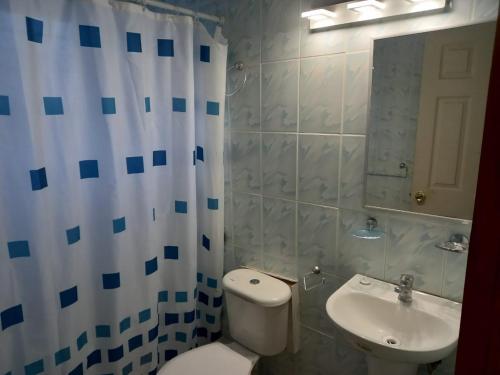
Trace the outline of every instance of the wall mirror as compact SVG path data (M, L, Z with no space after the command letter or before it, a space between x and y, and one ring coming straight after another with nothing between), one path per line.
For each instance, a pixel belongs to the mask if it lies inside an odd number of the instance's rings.
M495 29L494 23L482 24L374 40L370 107L368 119L368 144L365 183L365 205L371 207L400 210L464 219L472 219L482 138Z

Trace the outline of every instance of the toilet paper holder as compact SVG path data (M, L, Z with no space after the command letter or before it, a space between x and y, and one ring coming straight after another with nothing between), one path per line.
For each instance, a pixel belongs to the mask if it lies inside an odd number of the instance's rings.
M311 272L307 273L303 276L303 286L305 291L307 292L311 290L321 286L325 284L325 278L321 276L321 271L320 267L316 265L312 268ZM316 281L313 279L317 279Z

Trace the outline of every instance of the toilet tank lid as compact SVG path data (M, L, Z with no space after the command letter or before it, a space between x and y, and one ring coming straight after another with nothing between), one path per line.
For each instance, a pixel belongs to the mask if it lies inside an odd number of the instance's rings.
M227 291L239 296L244 299L262 306L269 307L279 306L287 302L291 296L291 291L289 286L284 282L275 278L257 271L248 269L236 269L226 274L223 279L223 288Z

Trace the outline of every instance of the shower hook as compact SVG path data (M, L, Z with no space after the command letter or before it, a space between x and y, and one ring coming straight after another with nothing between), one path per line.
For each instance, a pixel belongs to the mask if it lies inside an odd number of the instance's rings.
M244 73L244 76L240 84L236 86L236 87L233 91L227 92L226 92L225 96L230 97L234 95L238 92L245 86L247 79L247 72L246 70L243 62L237 62L227 69L227 73L229 73L234 70L239 71Z

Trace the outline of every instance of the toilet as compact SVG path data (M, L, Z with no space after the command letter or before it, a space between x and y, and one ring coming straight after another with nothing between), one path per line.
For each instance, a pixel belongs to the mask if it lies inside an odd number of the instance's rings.
M160 369L158 375L249 375L257 362L260 356L271 356L283 352L287 344L289 301L291 297L290 287L282 281L254 270L246 269L237 269L226 274L223 279L223 287L225 294L230 334L235 341L221 340L186 352L173 359Z

